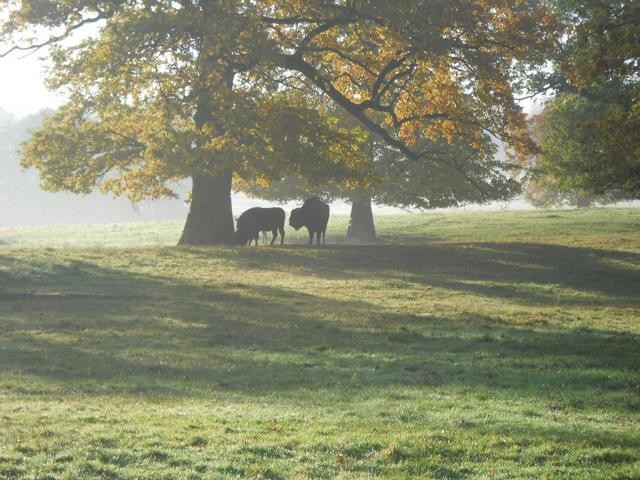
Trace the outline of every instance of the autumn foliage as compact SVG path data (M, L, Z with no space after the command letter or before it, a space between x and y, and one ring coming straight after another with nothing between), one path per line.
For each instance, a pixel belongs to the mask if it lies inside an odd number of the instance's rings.
M524 156L533 149L523 114L513 95L525 85L526 73L543 64L557 42L556 17L539 1L470 0L458 1L306 0L167 1L147 0L141 2L86 0L55 1L27 0L6 6L8 18L2 26L3 38L15 46L8 50L48 47L52 64L49 86L68 94L68 102L38 131L24 149L24 165L39 168L45 188L86 192L94 188L135 199L172 194L171 182L185 177L233 175L240 179L264 181L287 172L368 182L371 173L360 147L366 129L405 157L418 162L434 162L433 144L463 140L465 145L482 152L487 134L504 139L517 155ZM339 106L359 122L357 128L345 129L322 104L327 101ZM95 28L85 36L72 36L91 23ZM33 38L32 31L45 32L43 37Z

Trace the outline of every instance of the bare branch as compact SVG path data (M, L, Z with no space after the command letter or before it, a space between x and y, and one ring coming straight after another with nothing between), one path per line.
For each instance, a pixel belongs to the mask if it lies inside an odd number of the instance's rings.
M314 19L297 16L282 17L282 18L266 16L267 15L261 15L260 18L266 23L280 25L295 25L313 23L316 21Z
M344 25L352 23L358 20L358 17L352 13L341 15L329 20L313 29L307 33L300 43L297 51L302 52L306 50L314 38L323 33L326 32L339 25Z
M75 31L88 24L95 23L101 20L108 18L108 15L103 12L101 12L94 17L86 18L68 27L62 34L49 37L47 40L42 42L24 46L19 45L15 45L3 52L0 52L0 58L5 57L15 51L29 51L33 52L47 46L58 42L65 39Z
M372 87L371 92L371 96L373 100L379 96L380 89L387 75L397 68L401 66L409 56L409 53L408 53L398 58L395 58L391 60L383 67L375 81Z

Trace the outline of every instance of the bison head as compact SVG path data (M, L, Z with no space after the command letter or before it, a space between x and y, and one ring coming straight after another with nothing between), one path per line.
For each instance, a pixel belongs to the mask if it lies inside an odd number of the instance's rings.
M239 229L234 233L233 242L236 245L246 245L249 241L250 237L247 232L243 229Z
M295 230L299 230L303 225L304 227L304 222L303 213L301 208L296 208L291 211L289 221L289 225L295 229Z

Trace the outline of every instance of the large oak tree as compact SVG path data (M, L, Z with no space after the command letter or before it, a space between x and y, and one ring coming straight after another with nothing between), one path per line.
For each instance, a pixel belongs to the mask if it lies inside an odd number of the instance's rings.
M3 39L13 45L3 53L48 47L52 61L50 87L67 92L68 102L36 133L23 152L25 165L39 168L46 188L85 192L95 188L136 198L171 194L169 182L185 177L193 177L192 203L180 243L228 243L233 229L230 200L232 178L264 178L285 172L323 172L328 177L362 177L369 173L360 163L362 134L342 128L322 109L316 109L307 99L316 93L342 107L364 127L412 162L435 162L433 152L422 151L417 138L451 142L462 136L467 144L481 146L487 133L505 140L516 153L524 155L532 147L521 110L513 98L523 79L520 73L542 64L555 41L555 21L540 1L470 0L268 0L25 0L8 2L2 30ZM89 24L98 26L94 35L73 36Z

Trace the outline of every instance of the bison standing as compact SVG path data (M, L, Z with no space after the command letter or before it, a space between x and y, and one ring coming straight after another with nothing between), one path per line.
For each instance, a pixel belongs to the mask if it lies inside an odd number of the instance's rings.
M235 240L237 244L244 245L250 244L254 239L256 247L258 245L259 233L262 231L272 231L273 237L270 245L273 245L277 237L278 230L281 235L281 245L283 244L285 235L284 227L285 219L285 211L281 208L267 208L255 207L247 210L241 214L237 221L237 228L235 234Z
M304 202L303 206L292 210L289 221L290 226L297 230L304 226L308 229L309 237L309 244L313 245L313 236L316 235L317 239L317 244L320 245L320 236L322 233L322 243L324 246L325 240L325 235L330 213L330 207L317 197L312 197Z

